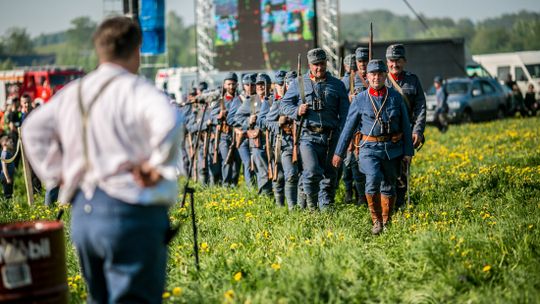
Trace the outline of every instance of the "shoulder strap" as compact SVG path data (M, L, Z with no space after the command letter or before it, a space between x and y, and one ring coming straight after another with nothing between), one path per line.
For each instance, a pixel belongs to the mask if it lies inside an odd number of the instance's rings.
M87 131L90 112L96 102L101 95L114 79L118 77L121 74L118 74L111 77L103 84L95 95L91 100L88 105L87 109L84 108L82 97L82 78L78 84L78 98L79 110L81 115L82 125L83 150L85 162L85 172L90 168L90 165L88 147Z
M391 75L388 75L388 77L392 83L392 84L400 94L403 98L407 106L407 108L410 112L412 110L411 107L410 102L408 98L403 92L402 88L399 85L393 78Z

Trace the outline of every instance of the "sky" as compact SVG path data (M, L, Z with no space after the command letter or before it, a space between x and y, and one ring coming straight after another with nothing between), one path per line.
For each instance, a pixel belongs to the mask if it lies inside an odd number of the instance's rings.
M103 19L104 11L114 8L120 9L122 0L19 0L15 1L7 0L0 0L0 35L4 35L9 27L19 27L26 28L28 33L33 37L43 33L52 33L66 30L71 26L70 21L76 17L87 16L97 22ZM449 17L453 19L468 18L475 22L488 18L524 10L540 12L540 0L423 0L408 0L409 4L419 13L429 17ZM364 10L385 9L389 10L396 14L413 16L413 14L402 0L378 0L374 1L358 0L340 0L340 12L355 12ZM173 11L182 16L186 24L192 24L194 20L194 0L165 0L166 12Z

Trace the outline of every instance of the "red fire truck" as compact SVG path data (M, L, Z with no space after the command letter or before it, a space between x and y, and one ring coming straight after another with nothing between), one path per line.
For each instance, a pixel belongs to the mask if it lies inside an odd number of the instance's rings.
M84 75L84 71L80 68L66 67L26 67L10 70L0 71L0 107L3 108L7 99L13 97L20 97L25 94L29 95L34 99L41 99L42 102L47 102L53 94L59 90L69 82Z

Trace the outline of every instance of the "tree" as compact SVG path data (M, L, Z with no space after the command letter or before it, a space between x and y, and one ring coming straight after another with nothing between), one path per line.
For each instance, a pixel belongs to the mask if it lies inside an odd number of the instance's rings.
M66 31L65 35L66 39L66 45L57 56L57 63L60 65L82 66L87 72L93 69L97 66L97 57L93 50L92 36L94 31L96 30L96 23L92 21L89 17L79 17L71 20L72 27Z
M169 60L169 66L173 67L180 66L192 66L196 65L196 60L195 56L196 52L195 41L195 26L192 25L186 28L182 19L182 18L173 12L169 12L167 18L167 26L166 30L167 48Z
M29 35L26 31L26 29L16 27L8 29L4 38L3 47L3 53L10 55L27 55L34 54L34 50L32 41Z

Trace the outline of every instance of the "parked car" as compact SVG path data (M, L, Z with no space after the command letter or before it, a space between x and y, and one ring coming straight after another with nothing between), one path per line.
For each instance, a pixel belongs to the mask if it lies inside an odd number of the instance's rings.
M447 102L449 107L448 118L450 122L458 123L460 122L464 123L468 122L501 118L504 118L507 112L507 108L508 96L500 84L493 78L452 78L445 81L446 90L448 94ZM427 123L433 123L435 119L435 114L436 100L434 86L426 92L427 118Z

